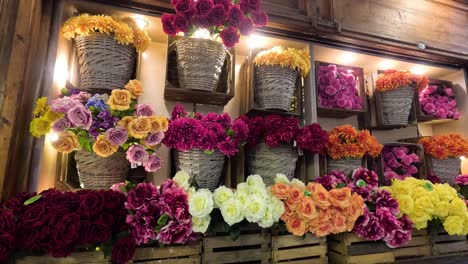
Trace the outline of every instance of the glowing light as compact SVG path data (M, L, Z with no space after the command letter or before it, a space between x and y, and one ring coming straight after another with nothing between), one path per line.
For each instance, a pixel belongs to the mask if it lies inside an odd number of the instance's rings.
M414 74L421 75L425 73L426 72L426 68L422 66L416 66L412 68L411 67L410 72Z
M354 62L356 58L352 53L348 52L347 52L345 53L344 53L340 56L339 61L340 59L341 63L348 64Z
M145 59L148 57L147 53L145 52L142 53L142 58Z
M353 73L353 70L349 69L346 71L349 73Z
M460 156L460 160L464 161L465 159L466 161L466 157L464 156Z
M134 19L138 27L138 28L143 29L147 28L149 26L149 22L144 19L141 17L135 17Z
M235 66L235 74L237 75L239 73L241 65L237 64Z
M210 33L207 29L199 29L195 31L194 36L196 38L209 39L211 38Z
M59 134L55 132L51 132L50 134L49 132L49 140L50 142L54 142L58 140L59 138Z
M384 70L386 70L394 68L395 65L393 61L389 60L384 60L380 62L379 63L379 69Z
M56 62L54 70L54 80L60 89L64 87L69 77L68 64L65 56L63 55L59 56Z
M249 36L247 41L248 43L248 45L251 49L263 47L264 46L266 42L266 38L265 37L254 34L253 34Z

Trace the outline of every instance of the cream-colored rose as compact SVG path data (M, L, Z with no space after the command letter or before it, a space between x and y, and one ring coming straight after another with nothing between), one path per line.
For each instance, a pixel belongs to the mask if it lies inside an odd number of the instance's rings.
M211 219L210 215L206 215L208 216L202 217L204 218L192 217L192 228L193 232L205 233L207 230L211 221Z
M220 186L214 191L213 195L215 207L217 208L221 207L223 203L233 197L234 195L233 191L231 189L224 186Z
M305 187L305 184L301 181L295 178L291 180L291 184L296 185L301 187Z
M210 214L213 209L214 202L213 201L213 196L211 192L207 189L199 189L198 191L193 194L188 198L189 210L190 214L195 217L201 218L205 217Z
M249 196L249 194L244 192L241 192L237 191L234 196L234 197L242 203L242 205L245 205L247 200L248 200Z
M231 226L242 221L244 219L243 210L243 205L241 201L233 197L225 202L223 204L220 209L222 215L224 220L227 224Z
M139 116L131 121L128 126L128 129L129 135L135 138L140 139L144 138L151 130L151 120L149 117L145 116Z
M285 212L284 203L276 197L272 196L270 205L272 208L272 217L274 221L274 222L278 222L281 217L284 213Z
M246 182L250 187L258 185L261 186L265 186L265 185L261 176L256 174L257 175L251 175L247 177Z
M237 186L236 192L242 192L240 193L250 194L250 186L246 184L248 183L242 182L244 183L239 183Z
M264 218L266 209L267 209L267 204L266 200L260 197L255 195L251 195L246 201L244 206L243 213L246 219L250 222L255 223L260 221Z
M189 188L190 186L190 175L185 171L180 171L176 173L172 180L180 187L184 189L186 192Z
M144 94L144 89L142 83L138 80L131 80L125 85L125 89L131 93L132 98L136 98Z
M79 150L81 148L80 147L77 136L72 132L70 131L64 131L59 133L58 138L56 141L51 142L52 147L59 152L66 153L70 153L75 150Z
M279 174L276 174L275 179L275 183L284 183L289 184L290 182L286 175L281 173L277 173Z
M260 227L264 228L268 228L272 226L275 222L274 218L273 217L273 208L270 203L270 205L266 208L264 217L258 223Z
M116 110L122 111L126 110L130 108L131 99L131 95L129 91L121 89L115 89L111 91L111 96L108 98L107 103L110 107L111 109Z
M103 157L107 157L113 154L118 150L118 146L113 145L107 138L105 135L99 135L96 140L92 147L94 152L99 156Z
M267 200L268 200L270 196L265 186L259 185L255 185L250 187L250 193L251 195L255 195L262 198L262 199Z

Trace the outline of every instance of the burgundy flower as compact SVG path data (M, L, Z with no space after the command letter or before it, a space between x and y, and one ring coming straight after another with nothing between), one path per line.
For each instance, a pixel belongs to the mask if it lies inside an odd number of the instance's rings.
M312 153L316 154L322 152L325 148L326 144L328 141L328 136L327 132L323 130L319 124L314 123L310 125L302 128L298 132L295 139L299 148L303 150L306 150Z
M440 183L441 183L441 179L436 175L432 174L428 174L426 177L426 179L433 183L433 184Z
M0 234L0 263L7 263L8 260L10 256L13 251L15 242L14 244L15 239L12 235L5 233L4 234Z
M108 225L104 223L96 221L90 221L86 220L81 222L81 226L79 234L80 236L80 240L81 244L98 243L102 243L108 240L111 236L111 231Z
M175 17L175 15L169 14L163 14L161 18L161 20L164 32L169 35L175 35L177 32L177 30L174 23Z
M323 176L319 177L315 179L316 182L321 184L328 190L330 190L337 187L337 185L341 183L345 186L346 186L350 183L350 179L342 172L338 171L332 171L327 174Z
M76 243L79 238L80 230L80 215L73 213L62 216L59 222L55 224L53 229L51 229L52 233L51 235L53 240L54 248L56 250L61 248L65 248L67 250L59 250L63 255L59 256L62 257L69 255L73 251L69 251L69 249L73 250L73 245L77 244Z
M130 229L130 235L134 240L137 245L145 244L152 240L156 239L156 235L154 230L156 225L155 221L157 221L156 217L149 216L137 214L138 215L128 215L126 221Z
M241 34L245 36L251 34L253 31L254 30L253 23L252 19L248 17L244 17L244 18L241 22L239 26L239 30Z
M385 231L380 224L379 218L372 213L365 211L365 215L360 216L356 221L353 231L358 237L368 240L376 241L382 239L385 235Z
M196 6L197 14L203 17L207 17L213 7L213 3L212 0L200 0L196 2Z
M400 222L397 220L395 215L391 212L389 208L383 207L377 209L375 214L378 218L381 226L385 232L385 237L390 237L392 236L394 231L401 228Z
M180 32L184 32L184 33L188 31L189 23L188 19L187 18L184 14L177 14L174 19L174 24L176 29Z
M50 206L53 210L58 211L63 211L69 213L76 212L79 206L79 197L77 193L73 192L64 192L59 195L55 196L51 201Z
M98 215L103 209L104 200L102 196L96 191L80 191L78 192L79 196L79 201L80 205L79 206L78 213L82 216L88 217L92 217Z
M388 247L393 248L399 247L405 244L410 240L411 240L411 231L404 230L400 229L396 229L391 236L387 237L384 239Z
M204 17L199 15L195 15L192 19L193 21L193 25L200 28L209 28L211 26L210 22L207 17Z
M253 13L253 20L255 25L258 26L266 26L268 23L268 16L265 11L261 10L260 10Z
M231 48L235 46L239 41L240 40L240 36L237 28L230 26L226 28L220 33L221 40L222 38L223 43L227 48Z
M113 246L112 251L111 259L113 264L124 264L129 262L133 258L135 251L135 244L131 238L127 237L124 237L119 239L117 243Z
M236 27L240 27L239 26L241 22L244 18L244 14L239 5L233 5L229 11L228 16L228 20L232 26Z
M42 249L44 249L42 245L42 240L49 235L50 231L48 227L47 226L40 228L32 228L29 226L23 225L18 228L18 243L17 243L19 248L25 250L34 250L38 251Z
M127 201L125 204L126 208L135 210L144 208L145 206L147 201L157 198L159 194L159 192L157 188L151 183L139 183L136 187L136 188L128 192Z
M400 213L398 201L394 198L391 195L388 191L383 190L379 190L376 195L375 203L376 205L377 210L384 208L387 208L392 214L397 215Z
M241 8L245 13L258 11L260 7L261 1L259 0L241 0L240 3Z
M1 210L0 208L0 234L5 233L7 233L14 234L16 229L16 220L14 215L12 211L8 210Z
M213 24L218 26L222 25L225 19L226 15L225 9L223 5L221 4L216 4L218 5L214 5L209 14L209 19Z
M45 203L36 202L27 206L21 218L22 223L24 226L37 227L44 225L48 219L46 205Z
M123 193L111 190L100 191L104 201L104 207L106 210L113 211L124 207L124 201L126 200L126 196Z
M180 224L175 221L170 221L168 225L164 226L159 233L158 232L157 238L161 243L166 244L181 244L185 243L190 236L192 232L192 229L191 224Z
M175 2L175 9L177 13L188 13L193 9L192 2L191 0L178 0L176 4Z

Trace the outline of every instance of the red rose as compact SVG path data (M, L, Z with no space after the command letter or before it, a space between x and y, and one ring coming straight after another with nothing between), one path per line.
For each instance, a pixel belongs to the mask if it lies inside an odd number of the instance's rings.
M174 19L174 25L178 32L184 32L184 33L188 31L189 23L189 22L187 18L184 14L177 14Z
M241 0L240 3L241 10L245 12L245 13L258 11L260 9L261 1L259 0Z
M37 227L41 226L47 222L48 221L48 217L47 213L46 204L42 202L35 202L35 203L25 206L26 208L24 211L23 215L21 217L22 222L24 226L33 227Z
M220 36L223 42L226 47L231 48L233 47L239 42L240 36L237 28L231 26L226 28L220 33Z
M266 26L268 23L268 16L265 11L261 10L260 10L253 13L253 20L255 25L258 26Z
M14 233L16 229L16 221L15 216L14 216L12 211L8 210L1 210L0 213L0 234L5 233L14 234Z
M209 18L211 22L215 25L219 26L222 25L225 19L226 15L224 7L222 4L217 4L219 5L215 5L211 10L209 14Z
M213 0L213 4L216 5L220 4L224 6L223 7L227 10L226 11L230 8L232 4L231 0Z
M18 244L19 248L26 250L40 251L40 250L45 248L46 247L42 241L49 235L49 229L48 227L38 228L32 228L24 226L21 226L18 230Z
M102 213L98 215L96 220L95 221L97 222L106 224L111 230L113 230L116 223L116 216L119 216L114 214L116 214L116 212L109 212L103 211Z
M188 13L193 9L192 4L190 0L178 0L178 1L175 5L175 9L177 13Z
M51 198L51 200L49 204L49 208L52 208L53 210L62 211L69 213L74 212L79 208L79 196L77 193L73 192L64 192L59 195L57 195Z
M135 244L133 240L129 237L123 237L113 246L112 251L111 259L113 264L124 264L128 262L133 258L135 251Z
M64 248L76 243L79 238L80 228L80 217L77 213L73 213L64 216L59 220L55 224L53 229L51 229L52 233L52 238L54 242L56 248Z
M252 19L248 17L244 17L244 18L241 22L239 26L239 30L241 34L245 36L248 35L253 32L254 26L253 28L253 23Z
M0 208L3 207L7 208L11 210L12 210L15 215L19 214L24 208L24 201L36 195L36 193L32 193L32 194L24 192L23 192L8 200L7 200L1 204Z
M196 27L205 28L209 28L211 26L210 23L207 18L196 15L196 16L193 17L193 23Z
M244 14L240 8L240 6L238 5L234 5L230 10L228 15L228 19L232 26L238 27L240 23L244 18Z
M9 258L11 253L13 252L14 238L12 235L8 234L0 234L0 263L6 263Z
M124 203L126 199L126 197L123 193L111 190L107 190L105 191L101 191L101 194L103 198L104 202L104 208L107 210L113 211L120 208L124 208Z
M174 35L178 32L177 31L174 24L174 20L175 16L170 14L163 14L161 18L162 26L163 26L163 30L166 34L170 35Z
M111 236L111 231L107 225L103 223L99 222L95 222L87 221L86 220L81 222L80 235L80 243L81 245L85 244L94 243L101 243L107 241Z
M101 194L97 191L90 191L86 190L84 191L80 191L78 192L79 196L79 207L78 212L81 216L88 217L92 217L98 215L103 209L104 200Z
M213 6L213 2L210 0L199 0L196 4L196 6L197 14L203 17L207 17L209 14Z

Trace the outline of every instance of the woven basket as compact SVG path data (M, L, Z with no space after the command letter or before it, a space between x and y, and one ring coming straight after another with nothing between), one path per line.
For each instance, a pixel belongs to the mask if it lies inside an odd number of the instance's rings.
M270 147L263 142L260 142L254 149L248 150L247 154L248 160L248 174L258 174L262 177L266 185L270 185L274 184L274 180L277 173L283 173L291 180L294 176L298 154L297 149L291 145L281 145L277 147Z
M85 189L109 189L113 184L125 181L129 171L130 165L126 159L125 152L120 151L106 158L98 156L96 154L85 151L77 151L75 154L76 165L78 172L81 187Z
M181 88L185 89L211 91L215 91L218 85L219 80L226 57L226 48L220 43L210 40L204 39L184 38L175 42L175 46L177 58L179 81Z
M352 170L358 169L356 168L362 167L362 159L349 158L341 159L333 159L329 158L327 162L327 172L336 171L340 171L348 175L354 171Z
M394 90L382 92L381 93L383 116L383 122L385 125L389 125L408 124L408 120L409 118L413 100L414 96L414 88L409 86L405 87L401 87Z
M136 60L136 49L131 45L121 45L114 39L113 35L109 35L97 33L92 33L87 36L77 36L75 40L80 68L80 89L93 93L110 92L112 89L123 88L134 75Z
M432 168L431 172L440 178L443 183L453 183L454 178L460 173L461 165L461 160L458 158L456 158L438 159L431 157L431 168Z
M298 72L289 68L285 68L278 66L259 66L255 68L256 73L254 94L255 92L255 101L261 109L274 109L286 111L290 111L291 102L296 86L296 81L298 76Z
M175 163L177 171L183 170L189 173L195 181L199 188L205 188L209 189L213 192L219 185L220 179L222 174L225 157L222 153L216 150L213 154L207 154L202 150L195 149L186 152L180 151L174 151Z

